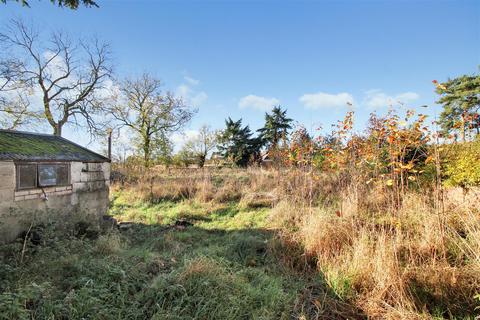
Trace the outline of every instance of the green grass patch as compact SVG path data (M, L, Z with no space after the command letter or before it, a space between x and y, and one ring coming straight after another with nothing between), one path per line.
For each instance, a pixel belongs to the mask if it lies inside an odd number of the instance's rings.
M270 250L273 231L266 228L267 208L251 209L240 209L236 203L217 205L196 203L191 201L172 202L168 201L152 204L129 200L125 194L117 193L114 198L111 213L117 220L133 222L132 226L124 231L113 230L89 239L72 232L68 234L47 230L40 245L28 245L22 261L21 254L23 245L21 241L2 248L0 267L0 319L264 319L289 319L296 318L313 319L324 312L332 311L315 304L319 301L327 301L325 297L333 297L320 278L306 274L302 276L282 265ZM174 222L180 219L189 220L194 225L178 229Z

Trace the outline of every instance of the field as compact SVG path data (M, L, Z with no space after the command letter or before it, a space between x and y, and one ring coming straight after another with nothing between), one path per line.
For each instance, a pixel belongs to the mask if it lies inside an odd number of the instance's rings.
M202 319L278 319L327 317L332 319L342 315L356 315L354 309L330 292L319 274L299 256L294 265L283 263L277 255L281 253L283 244L268 223L269 204L240 205L236 194L223 194L226 198L217 203L190 200L183 191L173 189L183 183L178 179L171 180L169 193L162 194L154 203L144 200L136 187L114 187L112 203L112 215L120 221L132 222L119 231L115 229L100 231L80 220L67 227L53 224L37 229L42 236L41 244L29 244L25 254L21 257L23 241L2 248L5 259L1 272L0 318L5 319ZM297 254L301 255L301 248L296 248Z
M121 319L194 320L451 319L480 320L480 0L402 1L383 0L367 1L268 1L0 0L0 320L114 320Z
M98 228L77 217L67 224L53 223L37 227L38 241L19 241L1 248L3 260L0 272L0 319L284 319L437 318L473 319L479 302L477 298L480 280L480 224L477 205L478 193L475 189L466 194L455 188L447 189L445 215L436 214L429 196L412 191L405 196L396 215L386 214L384 194L374 190L346 188L341 176L324 175L295 169L269 171L252 169L150 170L148 176L135 175L113 184L111 215L120 223L118 227Z

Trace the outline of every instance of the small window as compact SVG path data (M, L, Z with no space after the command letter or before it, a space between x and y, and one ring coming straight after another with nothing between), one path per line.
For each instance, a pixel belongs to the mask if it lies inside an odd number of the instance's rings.
M30 189L39 187L58 186L64 186L69 184L69 165L64 163L39 163L41 164L32 163L30 164L16 164L17 172L17 190L26 189Z
M20 189L36 188L37 176L37 165L35 164L27 164L23 165L17 165L17 188Z
M49 186L64 185L68 184L68 166L65 164L39 164L38 167L38 178L39 186Z

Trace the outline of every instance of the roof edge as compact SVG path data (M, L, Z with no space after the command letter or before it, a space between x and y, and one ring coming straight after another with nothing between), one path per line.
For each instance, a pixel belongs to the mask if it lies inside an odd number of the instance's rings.
M13 134L17 133L24 134L32 135L43 136L51 136L49 137L56 136L52 134L40 133L28 131L13 130L9 129L0 129L0 132L13 133Z
M97 162L112 162L110 161L112 160L107 157L89 149L74 142L61 136L57 136L52 134L40 133L16 130L4 129L0 129L0 132L3 132L15 134L24 134L38 136L51 137L55 137L74 145L101 158L105 160L106 161L94 161Z

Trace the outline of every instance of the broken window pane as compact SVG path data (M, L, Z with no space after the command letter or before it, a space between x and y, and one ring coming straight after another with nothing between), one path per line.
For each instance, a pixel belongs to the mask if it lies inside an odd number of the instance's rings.
M67 164L39 164L38 169L39 185L44 186L67 185L69 182L69 168Z
M37 168L35 164L26 164L24 165L17 165L17 189L21 189L34 188L36 187L36 180L37 174L36 170Z
M17 180L17 189L25 189L50 186L61 186L68 185L70 175L69 170L70 168L68 164L60 164L56 163L50 164L16 164Z
M38 168L38 175L39 185L42 186L53 186L57 184L57 165L39 165Z

